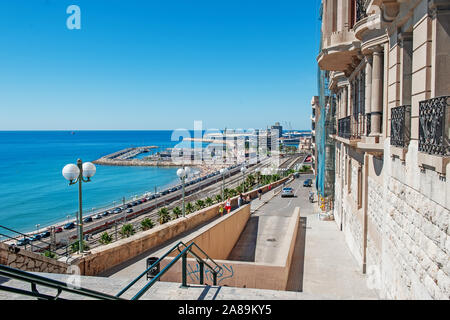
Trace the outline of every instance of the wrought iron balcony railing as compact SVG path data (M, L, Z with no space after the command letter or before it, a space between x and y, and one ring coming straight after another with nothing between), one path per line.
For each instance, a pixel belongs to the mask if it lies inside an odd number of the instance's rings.
M410 133L411 123L410 119L411 111L411 106L407 105L403 106L396 107L391 109L391 133L390 144L397 147L404 148L408 145L410 137Z
M371 113L367 113L366 116L366 136L369 136L371 132Z
M351 117L349 116L338 120L338 136L345 139L350 139L351 133Z
M419 152L426 153L433 155L444 156L449 156L450 154L449 132L450 110L450 96L443 96L419 102Z
M365 5L366 0L356 0L356 22L357 22L367 17L367 15Z

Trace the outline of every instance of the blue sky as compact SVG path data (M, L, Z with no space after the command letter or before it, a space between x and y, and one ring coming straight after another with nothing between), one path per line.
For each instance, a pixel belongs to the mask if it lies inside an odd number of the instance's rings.
M192 129L194 120L203 120L203 128L263 128L277 121L286 126L289 122L294 129L310 129L311 97L316 94L317 55L320 36L318 15L320 0L166 0L128 1L2 0L0 6L0 130L151 130L184 128ZM81 8L81 30L68 30L66 8L73 3Z

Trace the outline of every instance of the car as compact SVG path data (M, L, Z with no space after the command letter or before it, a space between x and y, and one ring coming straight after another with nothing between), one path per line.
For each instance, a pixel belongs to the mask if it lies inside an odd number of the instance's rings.
M168 190L164 190L164 192L163 190L161 194L164 195L168 194L170 192Z
M67 223L66 226L65 224L63 228L66 230L72 229L75 228L75 224L73 222L69 222L71 223Z
M121 211L123 210L119 208L115 208L117 209L114 209L113 213L116 214L123 212Z
M48 231L44 231L46 232L41 233L41 237L44 238L46 238L50 236L50 232Z
M143 203L141 200L138 200L136 201L139 205Z
M133 209L131 209L131 208L127 210L126 213L133 213L134 212Z
M92 217L85 217L83 220L83 222L88 223L93 221Z
M63 232L63 231L62 227L56 227L55 229L55 233L59 233Z
M284 187L286 188L283 188L281 193L281 197L294 197L294 193L292 188L288 187Z
M156 193L155 196L155 198L158 198L162 195L160 193Z
M308 179L304 181L303 186L304 187L311 187L312 185L312 179Z
M147 198L143 198L140 200L144 203L147 202Z
M36 241L41 239L41 235L40 234L37 234L33 235L30 239L30 241Z
M110 214L112 212L108 211L106 211L101 214L103 217L104 217Z
M131 208L133 205L131 203L127 203L126 206L127 208Z
M19 246L22 246L30 243L30 239L28 238L23 238L25 239L21 239L17 241L17 245Z
M178 190L176 189L178 188L174 187L170 189L170 192L174 192Z
M99 214L97 214L93 216L93 219L100 219L103 217Z

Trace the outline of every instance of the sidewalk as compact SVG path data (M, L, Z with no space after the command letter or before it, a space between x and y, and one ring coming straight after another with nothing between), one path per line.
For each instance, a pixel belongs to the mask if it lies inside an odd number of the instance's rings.
M363 274L350 252L345 241L344 235L339 229L335 221L321 221L318 214L320 210L314 202L313 213L303 214L301 209L301 217L303 226L301 236L304 240L304 254L303 259L297 255L295 258L302 259L304 264L303 271L302 291L314 295L323 295L339 299L378 299L377 291L367 288L367 275Z

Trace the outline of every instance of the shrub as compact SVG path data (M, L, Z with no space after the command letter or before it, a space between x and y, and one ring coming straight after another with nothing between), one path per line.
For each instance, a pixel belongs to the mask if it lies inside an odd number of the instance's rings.
M195 209L193 205L192 206L192 202L191 204L190 202L186 204L186 214L189 214L195 211Z
M207 205L208 207L212 205L213 205L214 201L209 197L208 196L205 200L206 207Z
M101 236L99 240L100 243L104 244L108 244L112 242L112 236L111 236L106 232L104 232Z
M222 196L219 194L218 193L215 197L216 204L217 203L218 203L222 201Z
M71 244L71 249L73 253L78 252L79 250L79 242L77 241ZM83 242L83 246L84 250L89 250L90 247L89 246L84 240Z
M50 258L55 259L57 258L56 254L48 250L47 250L42 254L46 257Z
M195 205L198 210L202 209L205 205L204 201L202 200L197 200Z

